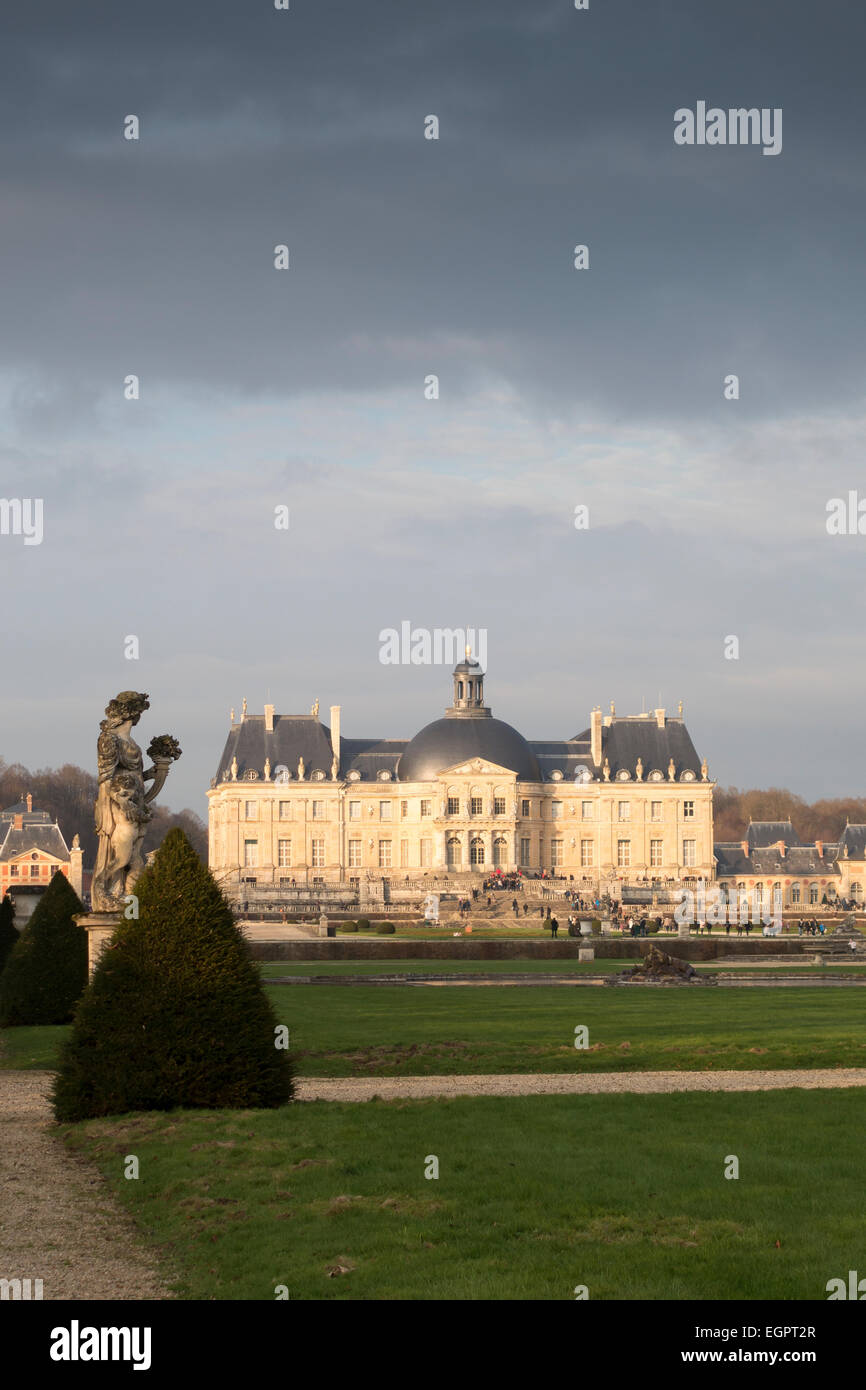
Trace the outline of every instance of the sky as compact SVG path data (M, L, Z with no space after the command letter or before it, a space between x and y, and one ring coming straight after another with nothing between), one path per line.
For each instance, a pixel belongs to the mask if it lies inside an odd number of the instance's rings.
M581 12L569 0L293 1L285 12L262 0L27 5L15 0L5 10L0 94L0 498L43 500L42 543L1 533L0 757L36 768L73 762L92 769L103 706L122 688L150 693L139 741L170 731L184 748L159 801L203 814L234 706L290 714L341 704L344 736L409 737L450 703L449 667L382 665L380 632L391 627L485 629L488 704L529 738L565 738L585 730L594 704L626 713L678 703L713 779L742 787L782 785L808 798L862 793L864 535L827 533L827 503L866 491L862 454L866 408L862 58L866 12L855 0L748 0L707 7L690 0L594 0ZM782 149L674 143L676 110L782 109ZM589 247L589 268L574 269L574 246ZM139 400L124 398L127 376L139 377ZM138 140L123 138L127 116L138 116ZM289 247L289 269L274 268L278 245ZM439 399L424 397L428 376L439 377Z

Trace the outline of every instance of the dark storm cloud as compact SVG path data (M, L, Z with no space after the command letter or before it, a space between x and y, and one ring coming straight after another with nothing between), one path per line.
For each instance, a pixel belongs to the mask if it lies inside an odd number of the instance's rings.
M157 381L226 384L242 390L377 389L418 377L425 348L454 391L472 391L485 373L512 381L542 410L577 401L671 417L723 410L719 382L728 370L743 376L742 414L844 398L862 375L862 277L850 268L858 252L863 188L851 186L849 155L858 148L856 38L866 33L861 11L842 4L817 17L813 6L731 4L697 17L691 4L600 6L580 14L557 4L295 4L287 14L259 5L49 6L19 13L7 56L12 75L1 99L6 142L2 268L7 285L6 361L61 368L73 355L101 380L121 362ZM784 107L784 154L768 160L756 149L684 149L673 146L673 111L702 97L713 103ZM283 240L291 246L292 270L282 277L272 269L272 247ZM121 118L132 111L143 121L139 145L121 140ZM574 272L570 248L580 240L590 245L591 271ZM430 111L442 119L440 142L422 140L422 119Z

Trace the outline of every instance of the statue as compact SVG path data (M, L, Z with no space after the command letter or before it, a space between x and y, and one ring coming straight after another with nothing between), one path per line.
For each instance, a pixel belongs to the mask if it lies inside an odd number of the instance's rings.
M97 744L98 762L98 789L95 811L98 851L91 892L92 905L94 912L117 912L126 906L125 901L145 865L142 846L147 824L152 815L148 805L162 788L171 765L182 753L177 741L168 734L152 739L147 751L154 765L144 770L142 751L131 736L131 729L149 707L148 695L125 690L107 705ZM146 781L152 782L150 789L145 791Z
M245 696L242 701L242 718L246 718L247 708L247 700Z
M316 698L311 708L311 716L318 719L319 711L319 702L318 698Z
M333 781L336 781L338 777L338 760L335 754L332 760L331 769L331 777Z
M231 707L230 712L230 719L232 726L235 721L235 711L234 707Z
M636 767L636 780L641 781L643 777L643 764L642 759L638 756Z
M78 833L76 833L73 838L72 845L72 849L80 849L80 837Z
M708 780L708 764L706 759L702 760L701 768L702 780Z
M298 764L298 779L303 781L305 773L305 766L304 762L303 757L300 757Z
M672 757L669 762L668 769L668 777L672 782L675 778L675 765Z
M231 778L233 781L237 781L238 769L238 761L236 756L233 756L231 764Z
M610 780L610 772L611 772L608 758L605 757L603 768L603 774L605 782Z
M266 758L264 766L264 780L269 781L271 774L271 766L270 759Z

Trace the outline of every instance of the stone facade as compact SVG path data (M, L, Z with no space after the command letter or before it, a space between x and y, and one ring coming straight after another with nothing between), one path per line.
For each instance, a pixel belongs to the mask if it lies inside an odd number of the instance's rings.
M209 797L209 865L226 887L284 888L315 883L360 886L364 880L385 878L397 885L462 874L485 875L495 868L557 875L604 890L610 881L666 883L713 877L712 790L706 763L699 760L680 713L673 717L664 710L624 717L593 710L587 730L567 740L531 741L492 716L484 701L484 672L467 657L453 672L453 705L411 740L343 739L340 706L331 707L330 727L319 722L317 702L309 716L277 716L272 705L261 715L234 717Z
M716 844L717 879L731 902L756 902L767 910L775 908L795 913L800 910L814 909L840 900L863 906L866 883L866 825L848 825L838 842L816 841L810 845L802 842L790 821L778 822L751 822L744 841Z

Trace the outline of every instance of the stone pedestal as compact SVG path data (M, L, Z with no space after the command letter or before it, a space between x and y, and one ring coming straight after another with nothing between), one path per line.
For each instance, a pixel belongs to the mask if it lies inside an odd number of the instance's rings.
M595 959L595 953L594 948L588 947L580 947L578 953L579 961L591 961Z
M319 919L319 937L328 937L328 919L326 914L322 913Z
M88 933L88 956L89 978L92 978L96 964L102 952L122 920L122 913L118 912L96 912L75 915L74 921Z
M689 923L679 923L677 929L678 938L689 938L691 933L691 928Z

